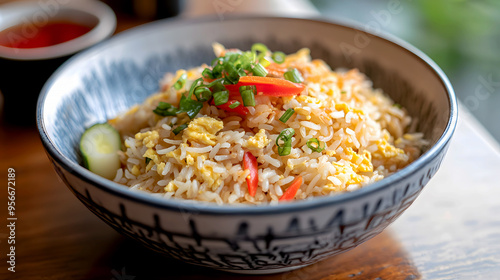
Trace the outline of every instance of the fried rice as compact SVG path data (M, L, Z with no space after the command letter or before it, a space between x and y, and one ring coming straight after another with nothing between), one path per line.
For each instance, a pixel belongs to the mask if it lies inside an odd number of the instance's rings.
M200 78L207 65L166 74L161 82L161 91L109 122L121 135L124 149L119 152L122 167L117 170L114 181L136 190L146 191L168 199L183 199L213 202L220 204L276 204L293 181L300 176L302 181L294 196L295 201L318 196L334 195L355 190L390 175L406 166L418 157L426 143L422 133L414 132L415 123L404 108L394 102L380 89L374 89L370 80L356 69L334 71L322 60L311 58L309 49L301 49L296 53L287 55L279 69L297 69L304 79L305 89L298 95L280 97L259 94L255 94L256 105L247 107L249 114L243 115L221 109L207 101L192 120L187 115L161 116L153 112L162 101L177 107L182 96L196 79ZM250 195L247 180L251 173L243 164L245 152L249 152L257 159L258 181L255 195ZM296 132L291 139L291 152L287 155L279 155L276 140L285 128L292 128ZM214 44L215 56L222 56L228 51L218 44ZM320 151L311 148L308 144L313 138L325 148ZM278 119L289 109L293 109L294 113L285 123ZM282 78L284 73L270 69L267 76ZM186 77L186 85L179 89L173 85L182 77ZM183 122L187 124L186 128L176 135L172 131Z

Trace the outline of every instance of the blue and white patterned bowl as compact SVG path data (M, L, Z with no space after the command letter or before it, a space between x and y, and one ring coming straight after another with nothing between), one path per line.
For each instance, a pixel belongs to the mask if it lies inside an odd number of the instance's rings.
M214 18L191 20L167 20L145 25L123 33L106 42L76 56L60 68L45 85L38 102L37 121L42 141L57 172L77 198L99 217L118 231L142 243L150 249L189 263L234 272L252 274L274 273L298 268L353 248L378 234L408 208L438 169L446 151L457 121L457 105L453 90L448 80L438 66L422 53L405 42L386 35L371 34L350 26L317 20L263 17L240 17L220 21ZM165 72L211 62L213 56L210 44L216 40L226 46L247 49L255 42L263 42L272 49L293 52L303 47L311 48L312 57L324 59L332 67L358 68L372 79L376 88L381 88L419 120L418 130L423 132L432 145L420 158L402 170L380 181L356 191L331 197L322 197L274 206L221 206L160 198L144 193L130 191L126 187L100 177L82 167L78 147L79 138L86 127L97 122L103 122L143 100L159 89L158 82Z

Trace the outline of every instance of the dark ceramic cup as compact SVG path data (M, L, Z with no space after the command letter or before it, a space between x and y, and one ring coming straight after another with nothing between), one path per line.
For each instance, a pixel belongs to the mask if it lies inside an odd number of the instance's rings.
M44 2L24 2L2 5L0 13L0 67L2 74L0 80L0 90L4 98L2 114L5 122L18 125L35 125L36 100L43 85L53 72L65 61L74 54L95 44L107 38L113 34L116 26L116 18L112 10L104 4L96 1L72 2L65 0L55 0ZM73 38L56 44L43 43L42 39L53 36L43 36L42 31L46 35L52 35L56 34L61 38L73 32ZM56 24L64 24L74 26L72 30L48 29ZM76 28L86 29L87 33L77 33ZM34 47L34 40L38 40L38 44ZM26 42L33 44L26 48Z

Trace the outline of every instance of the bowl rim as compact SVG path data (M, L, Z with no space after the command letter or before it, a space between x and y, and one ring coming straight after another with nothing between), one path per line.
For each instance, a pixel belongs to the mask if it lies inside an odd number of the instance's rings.
M73 175L103 191L127 200L157 208L175 211L192 212L202 215L222 214L227 215L264 215L288 213L307 210L329 206L337 206L388 188L402 181L439 156L447 146L456 128L458 117L458 108L455 93L449 80L437 64L420 50L405 41L385 32L379 32L375 33L364 31L361 24L347 20L333 20L320 17L313 17L303 18L271 16L239 15L224 18L225 22L244 20L291 20L306 21L329 25L334 25L377 37L404 50L409 54L421 60L440 80L446 90L450 109L450 113L445 130L433 146L408 166L381 180L354 191L332 196L323 196L274 205L218 205L214 203L176 199L164 199L145 192L133 191L125 186L99 176L67 158L54 146L48 136L43 116L44 111L44 101L52 85L66 68L94 54L106 46L102 44L91 48L73 57L64 63L49 79L44 86L38 99L36 119L37 125L42 142L50 157ZM145 32L158 26L169 28L176 24L202 24L206 22L219 21L218 17L208 16L199 18L185 19L166 19L144 24L121 33L108 41L109 44L117 44L129 38Z
M116 17L112 9L107 5L100 1L70 1L66 3L60 3L55 14L47 19L49 22L52 17L57 18L73 11L84 13L97 19L97 23L89 32L65 42L44 47L34 48L13 48L0 45L0 58L14 60L24 61L53 59L70 55L92 46L111 36L114 32L116 28ZM4 12L9 12L35 17L37 12L49 14L43 9L43 3L29 1L27 2L15 2L2 5ZM0 28L2 30L19 24L23 24L23 18L16 18L4 27Z

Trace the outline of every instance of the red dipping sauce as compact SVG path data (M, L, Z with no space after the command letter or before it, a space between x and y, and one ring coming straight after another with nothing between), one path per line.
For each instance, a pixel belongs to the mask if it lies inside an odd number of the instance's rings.
M91 27L68 21L53 21L41 26L26 26L22 24L11 27L4 30L0 31L0 45L3 46L13 48L37 48L46 47L66 42L81 36L89 32L93 28Z

